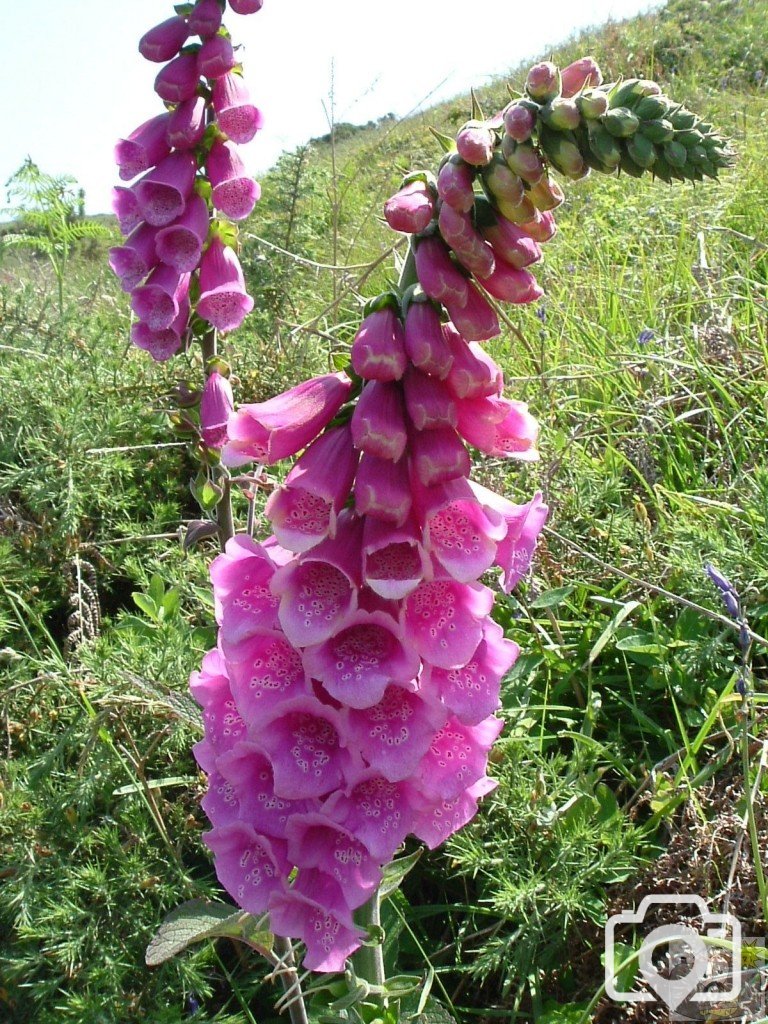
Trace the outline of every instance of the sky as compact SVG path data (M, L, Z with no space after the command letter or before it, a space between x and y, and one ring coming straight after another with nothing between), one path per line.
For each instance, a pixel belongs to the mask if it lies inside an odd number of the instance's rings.
M228 13L226 22L240 50L251 98L264 112L265 127L243 151L246 166L255 175L272 165L281 152L327 132L331 93L336 121L366 122L393 111L398 117L483 84L527 56L534 57L584 26L625 18L660 5L658 0L481 0L477 7L455 0L432 3L407 0L267 0L260 12L246 17ZM136 46L142 32L173 14L171 0L38 0L22 3L0 0L0 18L4 41L0 81L5 101L3 142L0 148L0 184L4 184L28 155L47 173L73 175L86 190L86 209L92 214L110 209L110 189L117 179L112 159L114 141L163 109L151 86L159 67L140 58Z

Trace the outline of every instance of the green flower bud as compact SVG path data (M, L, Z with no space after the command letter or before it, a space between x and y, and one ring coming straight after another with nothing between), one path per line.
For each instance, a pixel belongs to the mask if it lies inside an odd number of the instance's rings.
M613 136L599 123L590 124L589 139L589 148L599 163L602 169L609 172L619 166L621 158L621 149L619 144Z
M546 126L556 130L572 130L579 126L581 118L579 107L574 99L561 97L556 97L541 108L539 116Z
M680 130L675 133L674 140L680 143L689 149L701 144L703 138L696 129Z
M610 109L601 119L601 122L609 133L618 138L624 138L629 137L635 133L639 127L639 120L632 111L625 107L618 107Z
M657 154L654 144L643 135L638 133L626 141L626 149L628 154L636 165L643 169L650 168L656 160Z
M609 100L611 108L626 106L634 107L640 101L646 97L658 95L662 92L658 84L649 80L629 79L616 85L609 94Z
M648 96L641 100L633 110L641 120L653 120L665 117L669 109L669 103L664 96Z
M638 178L642 176L645 170L644 168L637 165L632 159L626 150L622 150L620 167L622 171L634 177Z
M652 120L642 122L639 130L644 136L652 142L658 144L670 141L674 138L674 130L670 122L664 119Z
M576 104L583 118L590 120L594 120L600 117L606 113L609 107L607 95L603 92L593 90L576 97Z
M693 128L696 124L697 118L695 114L681 107L667 115L675 130L685 130Z
M683 145L675 141L670 141L664 145L663 152L665 157L671 168L675 168L679 169L685 166L687 159L687 150Z
M688 160L692 162L694 165L701 166L704 162L708 160L707 151L702 145L697 145L688 149Z
M547 157L550 161L561 173L570 178L579 178L583 176L585 171L585 162L573 136L569 133L548 129L542 126L539 131L539 142Z

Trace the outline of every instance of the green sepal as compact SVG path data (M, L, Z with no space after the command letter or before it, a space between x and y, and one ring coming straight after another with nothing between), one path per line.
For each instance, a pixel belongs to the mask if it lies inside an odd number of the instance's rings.
M607 95L603 92L599 90L591 90L576 97L576 103L583 118L589 120L595 120L604 115L608 109L608 102Z
M179 55L196 55L200 51L201 47L201 43L191 43L193 44L188 44L182 47L179 52Z
M409 309L412 304L427 303L431 304L439 313L443 308L439 303L435 303L424 291L420 284L416 283L408 286L404 292L400 302L400 308L403 321L407 315Z
M490 199L486 196L477 195L475 200L474 213L475 226L482 231L483 228L492 227L498 223L498 216Z
M190 16L194 8L194 3L180 3L175 5L174 6L174 10L177 15L184 17Z
M194 184L194 190L196 194L200 196L210 205L212 198L212 187L208 179L201 177L196 177Z
M597 160L610 171L619 166L621 159L621 147L614 137L599 123L592 123L589 128L589 148Z
M670 141L674 138L675 132L670 122L664 119L643 121L640 126L639 132L654 144L661 144L665 142Z
M401 189L412 183L420 181L427 185L430 189L436 193L437 187L436 177L431 171L421 169L410 172L402 178L400 187Z
M215 372L228 379L231 372L230 364L224 358L217 354L206 360L204 367L207 376Z
M363 310L363 318L382 310L391 309L399 315L400 311L400 300L397 294L393 291L387 291L367 301Z
M645 169L635 164L630 155L623 149L621 156L620 170L636 178L642 177Z
M486 120L482 107L473 87L470 94L471 96L471 118L479 122L482 122Z
M221 240L224 245L236 249L238 245L239 235L239 229L236 224L228 220L221 218L212 219L209 235L210 240L217 237Z
M609 92L609 100L611 108L634 107L643 99L649 96L659 95L660 91L659 86L654 81L634 78L617 83Z
M670 141L664 145L663 152L665 158L670 167L679 169L685 166L687 159L687 150L682 144L675 141Z
M429 126L429 130L441 147L444 153L451 153L456 151L456 147L455 138L439 131L432 126Z
M616 138L627 138L634 134L638 130L640 122L634 113L627 107L612 107L599 121L607 131Z

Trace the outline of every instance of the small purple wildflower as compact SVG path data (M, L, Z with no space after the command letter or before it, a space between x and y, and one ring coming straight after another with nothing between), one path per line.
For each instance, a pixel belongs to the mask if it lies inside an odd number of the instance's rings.
M201 1010L201 1003L194 993L188 997L186 1009L188 1017L193 1017Z
M637 340L639 345L645 345L651 342L656 337L655 333L652 329L644 328L640 333Z
M720 592L723 603L729 616L734 619L738 620L741 616L741 611L738 593L733 585L713 564L708 562L704 567L706 573L710 580Z
M546 308L543 304L539 304L535 310L535 315L542 323L546 322L547 317L547 313Z

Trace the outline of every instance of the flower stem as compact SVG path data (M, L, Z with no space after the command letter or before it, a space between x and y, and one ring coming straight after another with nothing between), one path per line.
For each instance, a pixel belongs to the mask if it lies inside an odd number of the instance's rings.
M383 956L383 945L379 943L375 945L364 945L353 955L353 962L357 976L372 985L383 986L386 980ZM355 914L355 920L357 924L364 928L371 926L380 927L380 898L378 888L369 901L357 910Z
M414 284L418 283L418 279L416 271L414 236L409 236L407 253L399 276L398 287L403 290Z
M308 1018L292 947L290 940L279 936L274 936L274 951L280 959L282 967L279 972L282 985L288 999L287 1006L290 1018L292 1024L308 1024Z
M742 651L741 686L743 696L741 709L742 713L741 750L747 821L757 886L760 898L763 920L768 922L768 895L753 801L759 797L759 786L752 790L750 784L750 762L749 751L750 741L749 736L752 717L752 706L749 699L748 681L749 677L749 651L751 643Z
M228 473L224 468L219 467L220 478L219 482L223 491L222 497L217 506L216 517L220 547L224 550L226 543L235 533L235 529L231 499L231 484ZM210 327L201 340L204 373L206 380L209 375L207 368L209 361L217 355L217 333L215 328Z

